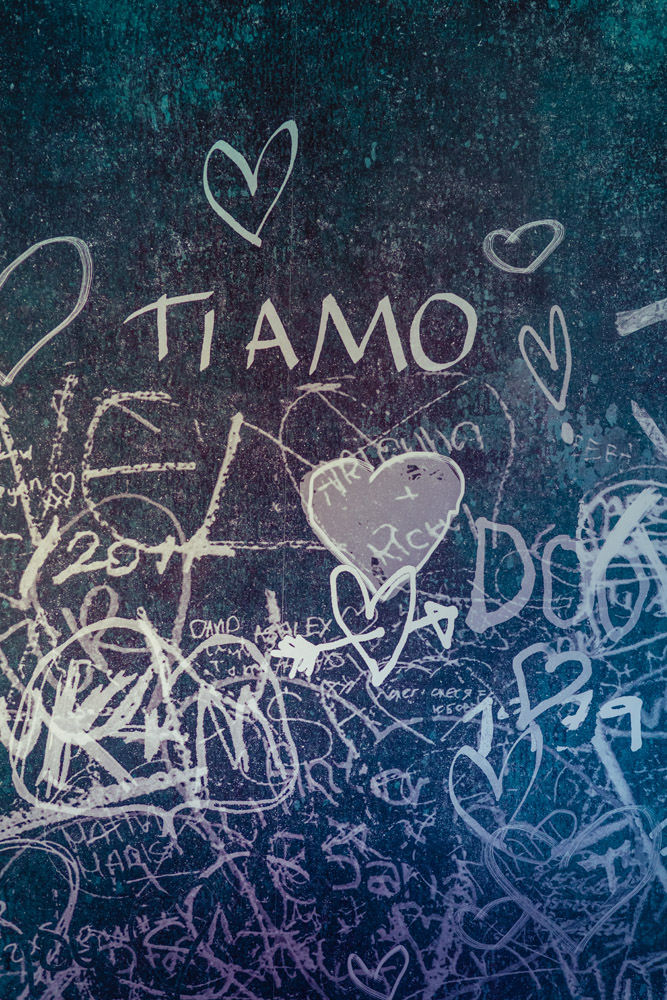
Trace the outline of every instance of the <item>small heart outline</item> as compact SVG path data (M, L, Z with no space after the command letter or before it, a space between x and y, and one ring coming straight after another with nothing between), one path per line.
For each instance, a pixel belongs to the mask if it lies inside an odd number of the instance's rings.
M263 244L259 235L273 209L277 203L292 173L298 149L298 128L294 120L290 119L279 126L265 143L253 170L251 170L245 157L223 139L218 141L208 150L203 169L203 184L206 197L213 210L236 232L253 245L259 247ZM283 182L256 230L252 232L244 226L230 213L221 206L212 193L208 181L208 167L211 156L216 151L220 151L239 168L252 197L256 195L259 169L266 151L274 139L283 131L288 131L291 141L290 161Z
M511 232L505 229L499 229L487 234L483 242L483 251L488 260L495 266L506 273L521 274L527 274L532 273L550 256L563 240L565 234L565 230L561 223L553 219L543 219L525 224ZM503 236L506 243L514 244L518 243L523 233L538 226L550 226L554 231L554 236L547 246L528 266L521 268L507 264L498 257L493 247L493 243L496 237Z
M14 270L40 248L49 245L57 243L66 243L74 246L78 251L82 266L82 277L77 302L66 318L34 344L6 374L0 369L0 387L6 387L10 385L16 376L42 347L70 324L80 313L87 301L92 283L93 271L92 257L88 245L78 237L66 236L45 239L34 244L7 266L0 274L0 291Z
M572 368L572 357L570 340L564 315L562 309L555 304L550 310L549 325L549 348L546 347L542 339L532 326L526 325L521 328L518 338L519 347L523 358L532 376L550 403L557 411L561 412L565 409ZM537 373L527 353L525 346L525 336L529 333L548 361L552 371L559 371L559 366L555 344L554 327L554 316L558 316L565 344L565 366L563 380L558 401L554 396Z
M516 723L518 731L524 730L541 715L552 708L566 704L575 698L584 684L588 682L592 675L592 667L590 657L586 654L575 649L556 652L546 643L536 643L527 647L513 658L512 668L516 678L519 695L520 712ZM564 663L579 663L581 669L577 676L569 683L555 694L543 699L535 704L531 704L524 667L526 662L539 652L546 658L543 667L546 674L553 674Z
M347 964L348 973L353 983L360 989L377 1000L393 1000L399 985L409 965L410 957L408 951L403 945L399 944L392 948L380 961L372 972L365 963L355 952L348 955ZM359 980L357 972L354 967L355 959L360 973L372 979L379 980L381 971L387 962L396 954L401 954L404 960L403 964L389 993L384 993L370 987Z
M75 487L75 477L74 472L70 470L66 473L56 472L52 473L51 478L51 483L54 490L55 490L67 499L71 498ZM69 483L69 489L65 488L61 483Z
M371 680L375 687L379 687L395 667L410 634L416 606L416 569L410 566L400 568L371 596L364 574L354 566L340 565L333 570L330 576L331 605L335 621L351 642L370 670ZM378 662L367 653L358 639L364 633L354 633L350 630L341 613L338 597L338 579L344 573L350 574L357 582L364 602L364 614L368 622L372 620L378 603L386 603L407 581L410 594L408 611L405 617L402 631L391 657L382 669L378 669Z

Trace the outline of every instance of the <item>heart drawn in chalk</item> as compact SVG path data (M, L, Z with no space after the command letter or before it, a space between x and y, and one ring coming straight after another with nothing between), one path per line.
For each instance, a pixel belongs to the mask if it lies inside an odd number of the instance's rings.
M486 789L474 771L466 777L459 762L466 759L478 768L492 790L496 803L500 803L506 815L511 815L511 823L519 815L536 781L541 765L543 754L543 739L539 727L531 727L520 734L506 753L500 769L496 771L484 752L467 745L459 748L451 761L448 782L449 796L455 811L484 843L496 842L497 831L488 829L466 809L457 789L465 788L467 794L472 790L475 796L475 814L480 817L481 807L478 798ZM511 774L512 789L506 792L505 780ZM533 759L531 768L527 756L530 752ZM523 760L518 756L523 749ZM499 849L503 849L503 845L499 843ZM517 757L512 761L516 752Z
M73 471L65 473L56 472L52 473L51 480L53 488L60 494L67 499L71 497L73 493L75 485L75 477Z
M590 697L586 701L584 693L579 690L590 680L592 673L591 661L587 654L576 650L569 650L554 652L547 644L537 643L526 648L514 658L512 666L516 678L519 695L520 712L516 722L518 730L523 730L546 711L572 702L580 705L580 716L585 717ZM551 693L554 689L545 685L546 675L554 675L558 668L563 667L567 670L567 665L572 663L579 665L579 672L570 682ZM532 703L524 668L525 663L530 663L531 687L541 690L542 695L548 694L536 703ZM537 654L544 656L544 662L535 669L533 658ZM571 716L562 722L568 729L575 717ZM563 671L558 675L561 680Z
M495 266L506 273L523 274L533 273L553 252L563 240L565 231L561 223L556 220L544 219L525 224L512 232L504 229L495 230L487 235L483 242L483 251L488 260ZM501 236L505 239L505 244L514 245L518 243L522 234L539 226L547 226L553 230L553 237L545 249L529 264L525 267L518 267L507 264L499 258L494 248L494 241Z
M565 840L559 840L548 834L542 825L511 824L498 830L484 851L486 867L507 898L513 900L525 915L545 928L560 945L573 955L580 953L616 912L626 905L654 877L660 846L644 833L641 818L649 828L653 823L651 814L641 807L619 807L604 814L591 824Z
M4 387L10 385L16 376L41 348L69 325L80 313L87 301L92 283L93 269L92 259L89 248L84 241L76 237L63 236L50 238L36 243L13 261L0 274L0 290L4 286L7 280L17 267L34 254L38 249L51 244L64 243L73 245L78 252L81 264L82 276L77 300L73 308L67 316L34 344L7 373L0 371L0 386Z
M521 353L528 368L537 384L550 403L557 410L562 412L565 408L572 367L572 358L570 340L564 315L559 306L553 306L550 311L549 326L549 345L548 349L533 327L527 325L522 327L519 334L518 341ZM535 369L526 350L525 342L526 334L530 335L548 361L552 371L557 372L561 370L554 332L554 319L558 317L565 347L563 378L558 399L555 398Z
M395 945L380 961L374 970L370 970L362 959L354 953L348 956L347 965L349 976L356 987L377 1000L393 1000L399 985L409 965L409 953L403 945Z
M245 157L226 141L220 140L213 144L206 157L203 170L203 185L207 200L215 212L236 232L253 245L259 247L262 243L260 233L283 191L293 170L298 148L298 129L294 120L288 120L279 126L266 142L257 160L254 170L251 169ZM221 206L212 193L208 180L209 161L214 152L219 151L239 168L250 193L253 198L257 193L259 168L267 150L275 138L285 130L289 135L291 142L290 160L283 180L276 194L255 231L251 231L244 226L229 212Z
M372 683L376 686L380 686L396 665L409 636L416 606L416 572L414 567L404 567L396 572L371 598L363 577L359 570L338 565L332 573L330 578L332 611L336 622L369 668ZM356 582L361 592L363 600L363 614L367 622L372 621L380 604L386 604L407 583L409 587L409 605L407 613L403 619L402 629L387 663L380 670L377 660L369 654L363 641L363 633L353 633L346 622L341 610L338 589L340 579L350 575ZM386 631L381 627L376 636L381 639Z
M408 452L391 458L375 469L349 455L316 467L301 483L302 504L311 528L339 561L360 571L371 590L376 591L401 568L413 568L415 572L424 566L444 537L458 511L465 489L464 474L451 458L428 452Z

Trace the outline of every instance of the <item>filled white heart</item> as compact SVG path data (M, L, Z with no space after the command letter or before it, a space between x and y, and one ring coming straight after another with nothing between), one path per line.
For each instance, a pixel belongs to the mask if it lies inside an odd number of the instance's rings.
M302 504L311 528L339 561L358 570L371 590L376 592L401 569L412 568L416 572L425 565L444 537L458 512L465 488L464 473L451 458L428 452L409 452L391 458L375 469L350 455L321 465L310 472L301 485Z

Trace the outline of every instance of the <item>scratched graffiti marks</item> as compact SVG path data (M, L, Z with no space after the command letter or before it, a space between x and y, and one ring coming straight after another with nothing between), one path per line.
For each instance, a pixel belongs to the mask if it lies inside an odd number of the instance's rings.
M417 1000L663 1000L667 996L665 743L667 620L667 410L664 405L663 276L664 29L658 12L635 0L597 10L585 0L518 4L238 4L90 4L77 0L65 17L56 5L7 5L0 33L3 186L0 311L0 998L15 1000Z
M519 528L503 526L511 547L493 553L491 519L457 519L468 536L458 555L446 537L411 583L400 557L397 581L365 607L354 579L320 590L304 620L281 614L276 593L265 587L263 620L251 625L242 609L216 621L191 606L197 571L204 557L228 566L232 548L160 503L160 519L132 515L161 501L129 489L96 496L85 482L87 469L103 469L94 434L108 406L133 408L132 426L149 420L146 404L170 405L145 393L129 399L110 392L94 413L81 471L59 473L66 492L31 488L17 469L5 511L35 546L7 598L18 627L8 626L3 641L3 737L14 797L3 824L3 934L8 988L32 994L100 996L113 987L122 996L266 996L277 987L293 997L355 988L387 996L405 987L432 996L471 980L475 991L522 976L596 994L594 947L613 956L625 940L627 923L651 909L664 881L659 817L649 808L652 735L660 723L662 689L653 669L627 676L621 658L640 641L651 664L663 644L662 478L654 468L632 470L580 499L572 536L551 534L529 548ZM495 512L475 495L474 452L496 452L497 480L483 484L501 517L503 477L512 458L511 412L489 393L498 410L469 422L468 452L459 443L456 404L442 418L438 451L432 399L419 414L430 429L417 435L398 412L391 457L387 437L340 450L349 469L411 455L460 455L470 507ZM298 446L298 396L271 445L291 473ZM355 397L327 387L313 394L328 408L332 441ZM494 566L512 556L522 572L509 591L479 568L480 553ZM517 631L513 649L491 637L515 618L529 625L531 644ZM619 764L619 739L647 762L626 778ZM48 902L17 891L38 874L50 888ZM155 615L155 586L169 579L170 613ZM211 497L224 504L219 475L213 467L207 481ZM491 670L486 654L490 638L504 669ZM162 476L163 469L129 471L126 461L120 475ZM333 556L324 547L310 555L331 568ZM19 464L7 417L5 446ZM440 618L429 607L454 608L455 616ZM629 958L615 974L627 976Z

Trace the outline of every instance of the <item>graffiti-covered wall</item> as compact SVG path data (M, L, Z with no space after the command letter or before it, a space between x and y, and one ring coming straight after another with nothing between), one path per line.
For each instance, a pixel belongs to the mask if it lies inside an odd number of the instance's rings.
M665 215L665 13L663 0L399 0L320 3L313 0L14 0L1 6L0 67L0 999L17 1000L666 1000L667 796L667 467Z

